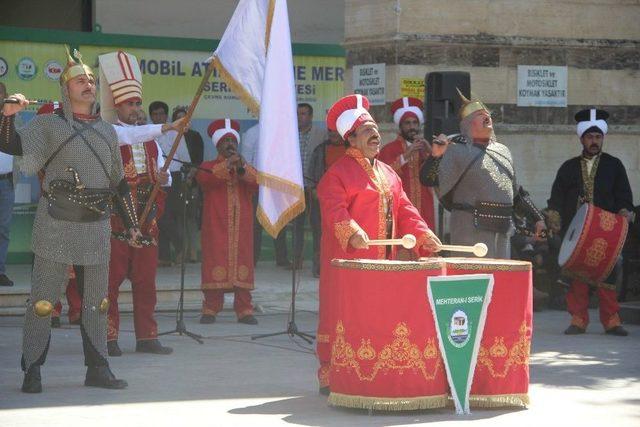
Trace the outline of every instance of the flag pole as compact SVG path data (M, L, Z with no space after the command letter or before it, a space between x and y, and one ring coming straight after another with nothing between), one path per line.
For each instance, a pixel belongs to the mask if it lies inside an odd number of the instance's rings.
M184 118L184 124L178 132L175 138L170 152L166 155L166 159L164 165L161 170L163 173L167 171L178 147L180 141L186 130L186 124L189 123L196 107L199 101L205 86L214 69L214 63L213 58L211 58L198 88ZM160 182L156 181L139 221L141 230L152 208L155 199L160 188Z

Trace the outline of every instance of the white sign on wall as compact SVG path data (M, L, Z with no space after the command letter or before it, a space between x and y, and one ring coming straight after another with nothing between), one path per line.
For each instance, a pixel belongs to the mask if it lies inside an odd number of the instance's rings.
M517 105L522 107L526 106L547 107L567 107L567 66L518 65Z
M371 105L384 105L386 101L386 90L385 67L385 63L380 63L378 64L354 65L353 68L353 85L354 93L363 95L367 97Z

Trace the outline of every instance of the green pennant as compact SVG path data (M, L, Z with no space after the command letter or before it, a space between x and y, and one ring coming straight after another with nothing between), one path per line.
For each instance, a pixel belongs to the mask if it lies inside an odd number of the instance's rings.
M492 293L494 280L492 274L479 274L475 275L462 275L429 277L427 286L428 296L434 317L440 348L444 361L448 380L457 414L470 413L469 406L469 395L473 378L488 307Z

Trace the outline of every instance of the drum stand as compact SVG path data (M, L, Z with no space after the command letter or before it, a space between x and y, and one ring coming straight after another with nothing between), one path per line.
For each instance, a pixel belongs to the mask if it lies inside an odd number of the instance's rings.
M298 272L297 268L299 260L297 257L295 248L296 238L295 225L292 221L293 235L292 242L293 252L291 292L291 300L289 322L286 330L278 332L265 334L254 335L250 338L253 340L282 335L288 335L292 338L296 336L301 338L309 344L312 344L312 340L316 337L313 335L299 331L295 321L296 308L295 307L296 295L297 291L296 286L298 282Z
M176 325L175 329L157 334L159 336L176 333L181 336L186 335L199 343L203 344L202 336L188 331L184 321L184 305L185 275L186 265L185 260L187 235L186 218L188 199L188 185L187 180L190 170L197 167L189 163L178 161L184 164L180 169L181 175L180 197L182 204L182 218L181 222L182 236L182 245L180 259L181 270L180 275L180 293L178 305L176 312ZM173 159L174 162L179 160Z

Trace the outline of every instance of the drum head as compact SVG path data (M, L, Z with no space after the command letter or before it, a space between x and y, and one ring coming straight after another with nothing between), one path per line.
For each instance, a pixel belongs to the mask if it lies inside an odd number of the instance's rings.
M586 202L578 209L567 230L564 238L562 242L558 257L558 263L561 268L567 262L573 253L582 234L586 219L589 207L589 206Z

